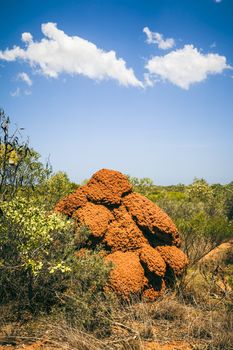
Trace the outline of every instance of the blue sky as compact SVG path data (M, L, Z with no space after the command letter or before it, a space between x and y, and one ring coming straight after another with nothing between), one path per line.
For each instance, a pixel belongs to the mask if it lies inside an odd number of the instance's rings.
M77 182L89 177L97 170L104 167L119 170L132 176L152 178L156 184L191 183L194 177L203 177L212 183L227 183L233 180L232 150L233 146L233 24L232 20L233 0L142 0L104 0L100 1L42 0L0 0L1 21L0 26L0 105L11 118L12 123L25 128L25 136L29 136L31 145L40 153L43 159L50 156L54 171L62 170L67 172L71 179Z

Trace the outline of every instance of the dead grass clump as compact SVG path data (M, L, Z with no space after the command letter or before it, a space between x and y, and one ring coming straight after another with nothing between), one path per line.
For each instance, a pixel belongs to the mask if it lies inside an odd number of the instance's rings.
M127 305L125 307L123 311L122 315L124 315L124 319L130 319L133 323L134 321L142 323L149 321L147 320L150 319L150 313L151 303L143 302L139 300L134 303L130 303Z
M223 333L218 335L218 337L214 338L213 342L212 343L212 349L221 350L232 350L233 348L233 334L232 332L230 333Z
M185 305L180 302L175 295L167 294L152 305L150 311L150 315L154 320L157 319L162 319L172 321L180 321L180 322L184 320L186 312L186 308Z
M88 333L83 332L76 328L73 328L65 323L61 323L58 325L51 325L49 340L50 343L60 349L73 350L100 350L105 349L103 342L92 335Z
M212 285L201 291L201 295L205 295L204 299L200 300L200 304L195 298L191 301L183 295L183 297L178 293L167 293L156 301L151 303L147 303L139 302L132 304L125 305L125 309L121 310L120 316L122 324L126 324L128 328L137 332L142 342L150 340L161 342L168 342L184 340L193 345L195 349L204 350L233 350L233 314L231 310L232 305L232 295L213 294Z
M119 347L115 347L115 349L124 350L143 350L144 348L142 344L141 340L137 339L133 339L125 340L123 339L119 345L117 346Z
M144 323L139 331L140 337L145 340L147 340L154 339L155 337L155 333L153 325L151 321L149 319L149 322L146 322Z
M213 338L212 337L213 328L210 321L209 317L205 315L195 315L194 317L190 317L188 320L187 327L188 325L188 336L191 338L196 338L204 340L209 339L209 340Z
M59 325L54 325L50 326L50 334L48 342L57 349L72 350L143 350L142 342L138 334L124 334L124 336L119 335L116 337L112 336L112 337L100 339L96 337L91 333L83 332L76 328L72 328L71 326L61 322Z
M218 310L214 312L199 312L199 314L193 315L189 318L188 327L188 335L190 339L200 340L205 342L207 349L216 350L228 350L233 349L233 335L232 320L231 322L232 315L228 312Z
M224 310L223 308L222 312L220 312L216 315L216 319L214 319L213 336L212 342L213 346L214 349L221 350L227 349L232 350L233 348L233 315L232 310Z

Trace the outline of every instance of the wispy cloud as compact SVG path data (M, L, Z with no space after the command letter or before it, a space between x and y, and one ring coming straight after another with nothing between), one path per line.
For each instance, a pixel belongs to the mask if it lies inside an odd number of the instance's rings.
M212 53L204 54L192 45L186 45L181 49L174 50L163 56L155 56L149 59L145 67L149 72L152 80L154 77L162 80L169 81L183 89L189 90L190 85L200 82L206 79L208 75L222 73L226 69L231 68L227 64L226 58L227 57Z
M24 81L28 86L32 86L32 81L28 75L27 73L23 72L22 72L18 74L17 78L20 80Z
M10 91L10 95L13 97L17 97L20 96L20 89L18 86L15 91L11 92Z
M21 60L28 62L32 68L39 68L40 72L46 76L56 78L62 73L66 73L71 75L78 74L83 75L95 80L104 80L113 79L117 81L120 85L129 86L143 87L143 84L136 77L132 68L126 68L126 62L121 58L117 58L115 51L105 51L99 48L93 43L78 36L70 36L64 33L64 31L58 29L56 23L50 23L42 24L42 32L45 36L40 42L34 41L31 33L22 33L22 40L26 45L25 49L15 45L12 49L7 49L4 51L0 51L0 60L10 61Z
M171 49L175 44L175 40L172 38L170 38L164 39L162 34L161 34L157 32L152 32L148 27L144 27L146 28L143 28L143 32L146 34L147 38L146 42L149 44L157 44L160 49L164 50Z
M151 75L148 73L144 73L144 87L150 87L154 86L155 81L151 79Z
M18 87L17 87L15 91L10 92L10 95L13 97L18 97L24 95L28 96L31 95L32 91L31 93L31 90L25 89L27 90L23 90Z

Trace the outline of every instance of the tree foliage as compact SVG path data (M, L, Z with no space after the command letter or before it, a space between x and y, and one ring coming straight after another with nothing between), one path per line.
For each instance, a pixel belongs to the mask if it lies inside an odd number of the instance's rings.
M131 184L132 184L135 191L144 195L148 195L152 190L154 185L153 186L153 181L149 178L146 177L142 178L132 177L128 176L128 178Z
M47 179L51 173L51 168L48 164L44 165L40 160L40 156L36 151L29 147L28 142L23 140L23 138L21 134L22 128L16 128L15 130L11 131L9 118L1 108L0 113L0 200L7 200L13 198L16 194L19 191L30 194L30 191Z

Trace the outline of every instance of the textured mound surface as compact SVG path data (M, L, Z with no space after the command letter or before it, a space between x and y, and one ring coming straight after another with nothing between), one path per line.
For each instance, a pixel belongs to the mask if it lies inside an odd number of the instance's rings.
M132 185L128 181L126 176L117 171L102 169L93 175L92 179L88 183L86 190L87 198L92 201L96 203L101 203L109 205L120 204L122 195L132 190Z
M143 288L145 284L146 280L144 275L144 271L140 263L139 258L136 253L130 252L125 252L117 251L116 253L110 254L106 257L106 261L112 262L115 266L110 275L111 286L118 294L127 298L132 294L138 294Z
M108 225L110 221L113 217L112 213L104 206L102 205L97 205L90 202L87 202L84 206L80 208L73 213L73 217L77 219L80 224L81 224L88 227L92 233L93 237L102 237L108 229Z
M63 199L59 202L57 204L55 208L55 211L61 212L69 217L71 217L74 212L79 208L83 206L87 203L87 199L84 191L83 188L78 188L75 192L69 195Z
M166 264L162 257L157 250L153 248L148 244L141 249L139 254L141 263L145 265L149 272L154 273L158 276L164 277L166 270Z
M111 251L126 251L139 248L144 244L148 242L147 241L142 232L135 223L130 215L127 211L126 208L121 206L113 211L115 218L110 224L104 240L109 247L111 247Z
M164 260L170 267L174 272L176 275L180 275L185 267L186 267L188 263L188 259L187 257L181 250L174 246L161 246L156 248L156 249Z
M101 244L101 250L106 260L113 262L113 268L110 274L110 279L108 288L112 288L121 297L128 299L133 295L140 295L147 300L153 300L160 296L166 288L166 279L171 270L176 275L180 275L188 263L186 255L179 249L180 241L179 235L176 227L168 215L151 201L139 194L132 192L132 186L125 175L113 170L103 169L93 175L87 184L65 198L56 205L55 210L75 219L80 226L85 225L90 229L91 235L92 248Z
M176 227L168 215L161 209L145 197L137 193L131 193L123 199L123 202L129 212L135 220L139 226L145 229L151 233L149 234L155 235L159 239L165 242L165 243L179 245L180 241L177 229Z
M156 282L158 283L153 283L153 285L151 284L147 285L147 289L146 287L142 294L143 299L153 301L159 297L164 293L166 289L166 285L164 279L161 279Z

